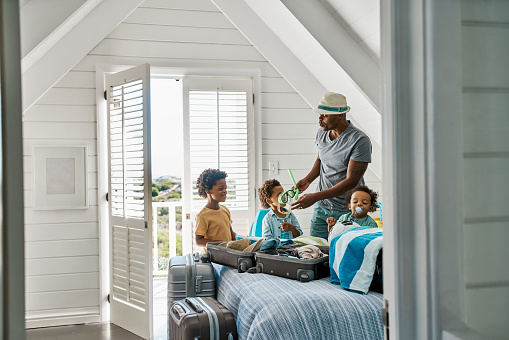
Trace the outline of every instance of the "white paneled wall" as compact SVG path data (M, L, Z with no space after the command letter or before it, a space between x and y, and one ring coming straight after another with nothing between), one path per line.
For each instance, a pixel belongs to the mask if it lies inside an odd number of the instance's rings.
M25 237L26 281L26 315L28 327L33 327L66 323L89 322L98 321L99 297L99 251L97 207L97 163L95 99L94 93L95 83L94 72L71 71L34 106L23 116L24 150ZM90 208L85 210L33 211L33 147L38 145L88 145L87 173L89 186ZM65 320L59 319L63 316L68 316Z
M509 134L509 117L506 112L509 102L509 65L507 57L509 53L509 2L502 0L483 1L463 0L462 7L463 126L463 150L464 176L463 181L464 221L463 225L464 277L466 286L465 303L467 324L480 333L498 339L507 338L507 305L509 305L509 251L507 245L509 238L509 207L506 188L509 181L509 144L506 139Z
M97 131L95 94L96 64L117 65L137 65L145 63L160 67L170 67L181 75L197 69L225 70L230 73L246 70L258 70L261 76L261 98L255 98L256 104L261 105L262 177L256 187L269 177L268 162L274 160L279 161L280 171L277 177L288 188L291 182L286 169L291 168L297 180L307 174L317 155L313 139L318 127L317 117L293 89L209 0L147 0L99 44L24 115L25 199L26 241L27 327L95 321L99 321L100 281L97 182ZM88 169L90 208L86 210L34 211L32 207L33 183L32 147L42 145L88 145ZM305 232L309 232L310 208L297 214ZM374 188L380 190L380 182L371 182L368 173L366 179Z

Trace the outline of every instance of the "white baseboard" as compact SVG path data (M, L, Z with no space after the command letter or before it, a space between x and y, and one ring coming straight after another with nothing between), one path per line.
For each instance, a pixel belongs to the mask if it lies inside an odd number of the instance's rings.
M66 315L58 316L41 317L33 318L27 318L25 321L25 325L26 329L46 327L59 326L80 324L93 323L97 323L102 321L99 314L94 315L78 315L64 316Z

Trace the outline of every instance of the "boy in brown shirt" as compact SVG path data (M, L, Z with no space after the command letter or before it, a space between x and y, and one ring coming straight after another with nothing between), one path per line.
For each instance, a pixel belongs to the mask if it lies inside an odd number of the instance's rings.
M197 245L205 247L208 242L227 241L235 240L235 234L232 229L231 225L232 221L229 209L218 203L226 201L227 189L226 180L227 174L223 171L215 169L207 169L202 172L197 181L197 185L198 193L201 197L208 198L208 202L204 208L196 216L196 224L195 239Z

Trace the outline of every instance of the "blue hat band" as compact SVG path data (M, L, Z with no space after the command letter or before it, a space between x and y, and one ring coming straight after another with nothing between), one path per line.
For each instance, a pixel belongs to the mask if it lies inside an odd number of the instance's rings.
M318 109L327 110L325 111L342 112L347 111L348 107L349 106L339 107L329 107L331 106L318 105Z

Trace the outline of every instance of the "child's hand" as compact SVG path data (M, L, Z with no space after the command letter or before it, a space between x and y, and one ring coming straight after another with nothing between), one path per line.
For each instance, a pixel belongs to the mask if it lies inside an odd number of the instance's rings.
M281 227L283 231L292 231L296 228L293 225L285 221L281 223Z
M329 233L330 231L335 224L336 224L337 220L333 217L328 217L326 221L328 225L328 229Z

